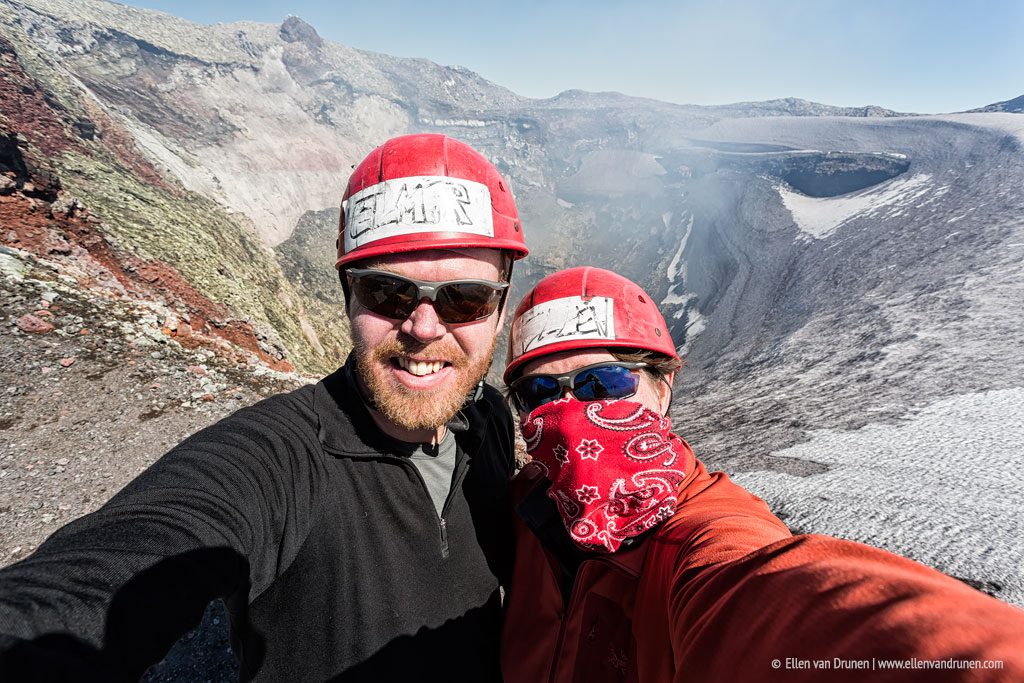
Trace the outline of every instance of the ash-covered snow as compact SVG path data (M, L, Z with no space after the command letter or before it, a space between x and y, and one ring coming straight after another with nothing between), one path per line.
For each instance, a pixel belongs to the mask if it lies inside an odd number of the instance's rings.
M929 183L932 176L923 172L906 177L901 176L871 188L836 197L819 198L806 196L783 185L778 185L778 191L786 207L792 214L794 222L808 236L820 239L828 236L854 217L873 215L881 218L887 215L897 215L900 210L910 205L917 199L930 190Z
M1001 112L993 112L989 113L972 113L952 114L930 117L922 117L923 120L933 120L950 122L990 129L1011 135L1024 143L1024 117L1017 113Z
M777 457L825 463L829 470L804 477L777 472L742 472L734 476L737 482L764 498L793 530L829 534L885 548L971 582L1009 602L1024 606L1024 577L1019 559L1024 556L1024 471L1020 449L1024 441L1024 387L954 396L926 407L893 424L870 424L854 431L816 430L808 441L774 453Z

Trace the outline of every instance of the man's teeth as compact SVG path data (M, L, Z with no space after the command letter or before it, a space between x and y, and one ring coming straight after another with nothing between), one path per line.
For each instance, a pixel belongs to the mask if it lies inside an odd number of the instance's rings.
M398 364L404 369L414 375L419 376L423 376L437 372L444 366L444 362L440 361L427 362L425 361L417 361L399 357Z

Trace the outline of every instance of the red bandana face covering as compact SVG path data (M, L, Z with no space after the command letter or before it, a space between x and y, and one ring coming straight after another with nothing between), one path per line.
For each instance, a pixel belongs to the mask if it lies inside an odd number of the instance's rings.
M528 451L547 471L551 486L547 494L556 504L566 528L575 544L584 550L615 552L625 539L637 536L672 516L677 506L677 488L694 465L693 454L687 443L671 432L671 420L635 402L623 400L584 402L568 396L541 406L528 415L521 425Z

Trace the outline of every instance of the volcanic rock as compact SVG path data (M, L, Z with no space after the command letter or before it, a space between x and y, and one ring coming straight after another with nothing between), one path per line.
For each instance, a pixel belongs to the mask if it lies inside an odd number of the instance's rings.
M34 315L29 314L19 318L14 322L18 328L25 332L35 334L44 334L54 331L54 326Z

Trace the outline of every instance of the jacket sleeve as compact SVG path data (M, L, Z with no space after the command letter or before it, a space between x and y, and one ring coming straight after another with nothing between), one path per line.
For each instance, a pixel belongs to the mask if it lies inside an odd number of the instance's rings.
M791 537L789 529L770 510L764 501L732 482L726 474L719 472L708 473L702 462L696 460L694 471L681 488L677 512L666 526L665 533L659 535L657 544L685 544L686 552L684 560L688 569L692 571L700 568L714 566L737 559L778 540Z
M783 539L742 557L718 565L699 559L700 548L684 544L676 551L668 607L677 681L801 680L946 681L1024 681L1024 613L923 565L876 548L825 536L802 535ZM938 667L925 660L941 660L943 668L890 669L885 667Z
M244 410L191 437L163 457L98 510L59 529L29 557L0 571L0 680L136 680L149 665L159 660L182 634L199 623L206 604L213 598L257 592L273 578L291 501L302 492L287 418L263 404Z

